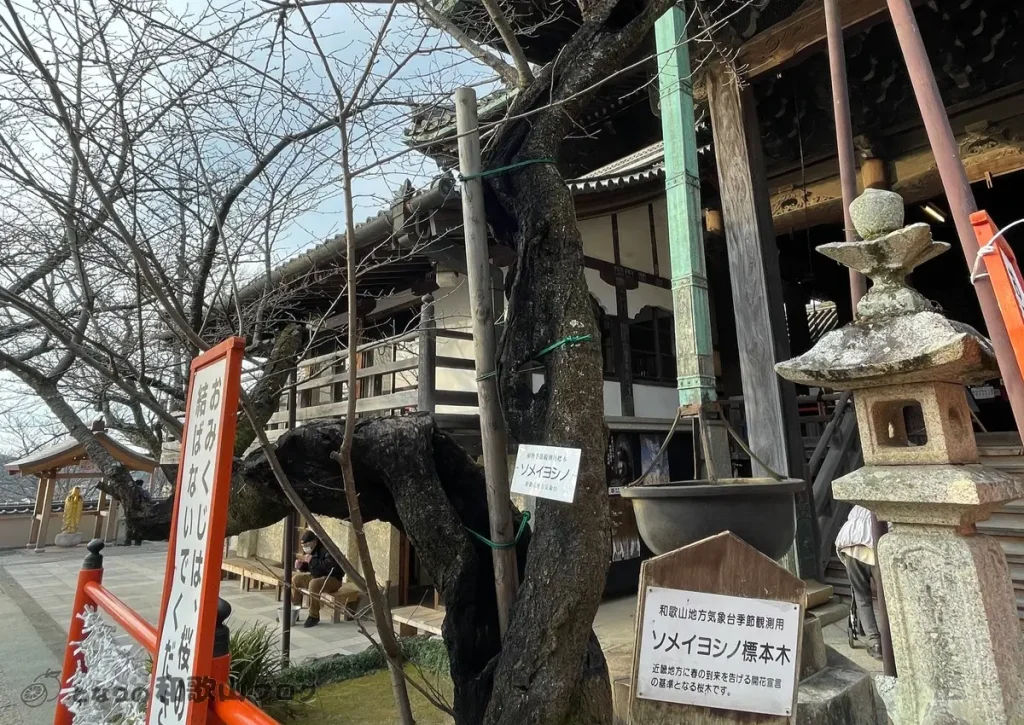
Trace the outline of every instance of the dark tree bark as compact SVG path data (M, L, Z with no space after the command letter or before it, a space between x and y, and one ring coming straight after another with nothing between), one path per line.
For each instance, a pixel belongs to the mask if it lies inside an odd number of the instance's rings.
M370 418L357 423L353 443L353 463L363 520L384 520L406 533L448 604L443 636L450 655L457 724L482 723L491 698L493 673L501 651L493 576L493 565L489 550L466 533L467 528L483 533L489 530L483 471L451 437L438 429L429 415L416 415L397 418ZM316 422L285 433L277 443L277 455L292 484L315 514L345 519L349 515L340 470L331 456L342 445L344 426L342 422ZM280 491L263 451L256 451L243 460L236 458L228 517L228 535L272 525L289 513L291 506ZM128 513L137 531L148 540L167 539L170 527L171 505L158 504ZM527 563L529 536L524 536L517 549L521 566Z

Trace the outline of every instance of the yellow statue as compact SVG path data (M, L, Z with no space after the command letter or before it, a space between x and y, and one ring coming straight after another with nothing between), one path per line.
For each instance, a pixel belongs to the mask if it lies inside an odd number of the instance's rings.
M71 491L65 500L63 519L62 533L77 533L79 525L81 521L84 504L79 487L75 486Z

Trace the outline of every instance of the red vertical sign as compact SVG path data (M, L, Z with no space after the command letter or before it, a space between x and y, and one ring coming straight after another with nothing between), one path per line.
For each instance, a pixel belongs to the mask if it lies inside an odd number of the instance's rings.
M234 336L192 360L191 371L177 481L158 632L159 647L154 664L147 718L148 725L204 725L208 709L204 702L196 706L195 696L211 681L212 653L235 440L244 340Z

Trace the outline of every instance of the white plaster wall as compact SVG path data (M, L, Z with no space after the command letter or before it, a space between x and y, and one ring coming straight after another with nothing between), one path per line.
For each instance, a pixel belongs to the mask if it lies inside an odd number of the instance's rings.
M600 259L610 262L615 262L611 220L609 215L581 220L577 224L583 238L585 254Z
M618 382L605 380L604 383L604 398L605 416L622 416L621 399L621 384Z
M446 287L435 291L435 318L438 329L472 332L472 321L470 309L468 282L464 276L459 275L454 287ZM474 370L455 370L438 367L436 371L436 387L438 391L476 391L477 387ZM474 360L473 342L468 340L456 340L438 336L437 341L437 355ZM437 413L472 413L477 411L476 406L470 407L443 405L438 405L436 409Z
M631 318L635 317L644 307L649 306L657 307L671 313L673 308L671 290L639 282L637 289L627 290L627 305L628 313Z
M650 230L650 220L648 206L644 205L619 211L617 215L618 234L620 251L620 259L623 266L653 274L654 270L653 251Z
M640 384L633 384L635 417L644 418L674 418L678 407L678 399L676 390L672 387Z
M585 276L589 290L595 297L605 313L611 315L616 315L616 306L615 287L601 279L599 271L588 268L585 271Z
M658 252L659 276L668 279L672 279L671 268L671 262L669 250L669 238L666 203L664 196L652 202L654 212L655 232Z

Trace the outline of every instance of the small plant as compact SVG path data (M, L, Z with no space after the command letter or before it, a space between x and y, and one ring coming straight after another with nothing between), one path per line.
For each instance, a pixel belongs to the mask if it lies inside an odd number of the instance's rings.
M230 641L230 652L231 656L229 680L232 688L254 703L259 705L268 703L275 698L275 686L281 671L280 651L277 632L265 623L249 623L232 630Z

